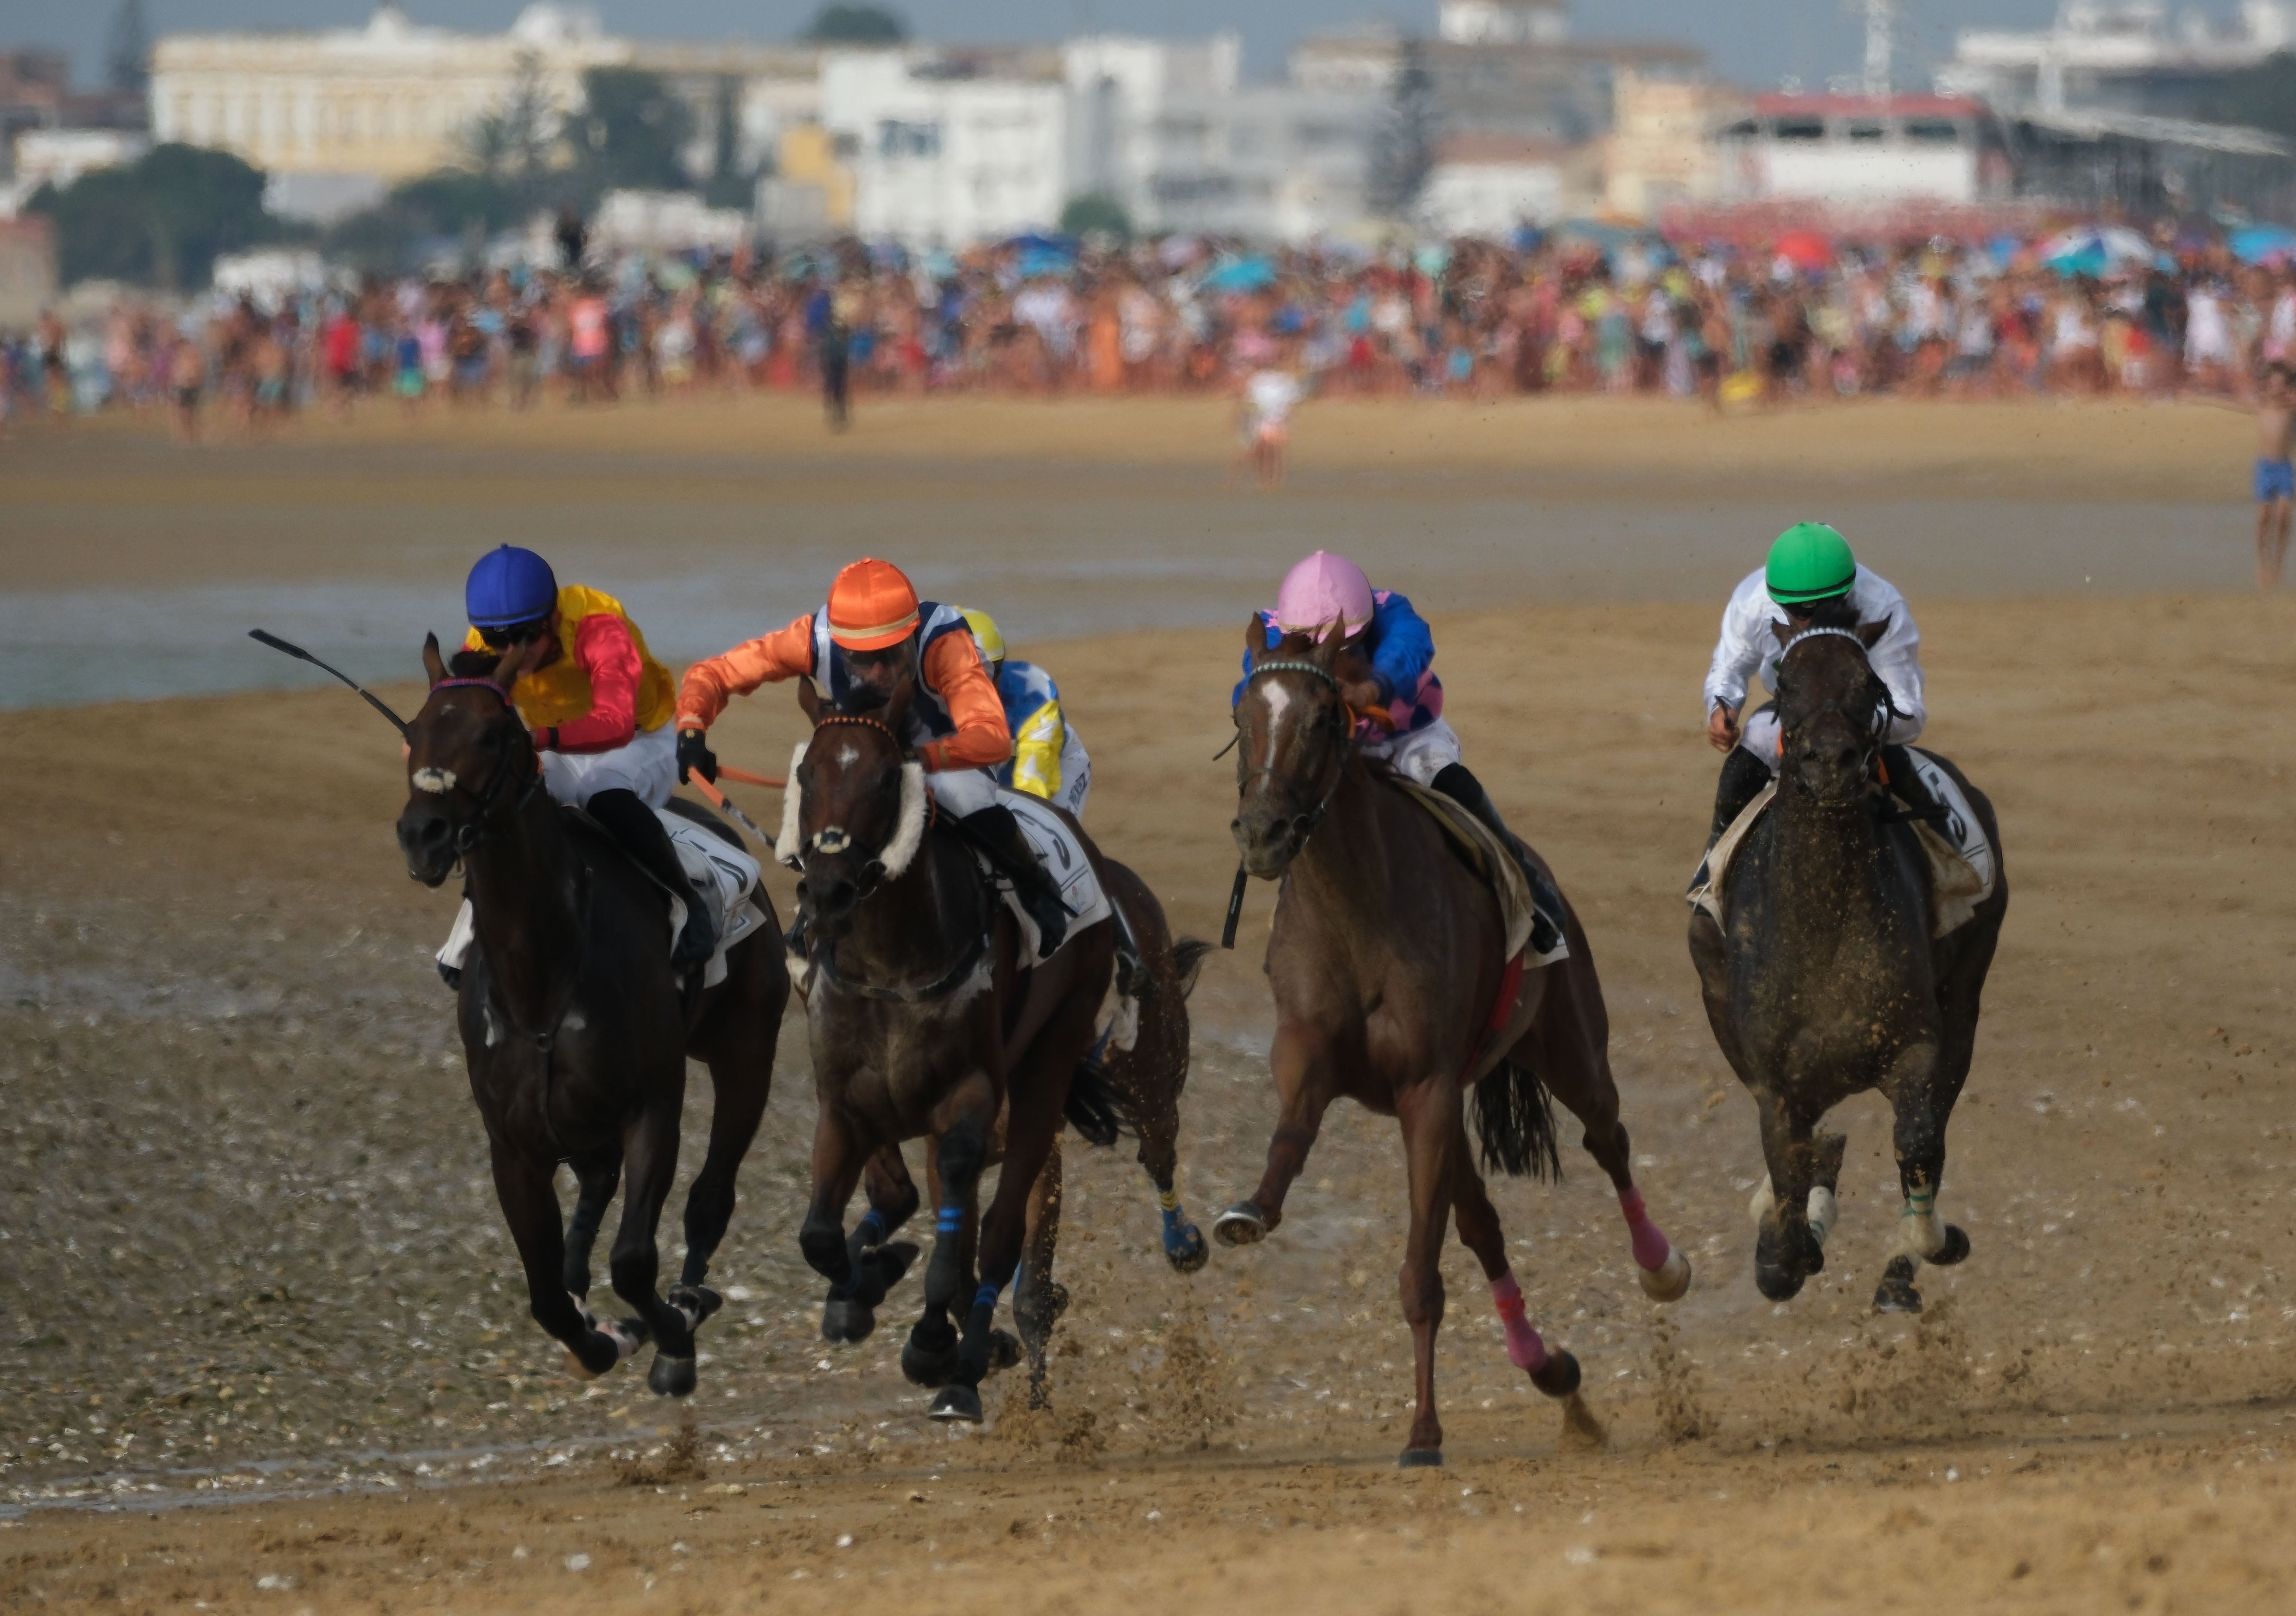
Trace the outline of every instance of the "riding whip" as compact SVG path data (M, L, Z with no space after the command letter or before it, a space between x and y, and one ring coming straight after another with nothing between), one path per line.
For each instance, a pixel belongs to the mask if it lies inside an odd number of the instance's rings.
M718 809L734 819L761 844L771 849L775 844L775 839L769 836L741 808L697 771L691 773L689 782ZM734 771L720 767L720 774L734 777Z
M315 666L347 685L396 726L403 737L407 734L408 725L387 705L340 670L322 660L306 650L261 629L250 629L249 636L267 646Z
M1248 880L1248 868L1240 862L1226 911L1221 942L1223 949L1233 950Z
M786 781L782 778L763 775L721 763L718 767L718 777L738 783L777 790L786 789Z

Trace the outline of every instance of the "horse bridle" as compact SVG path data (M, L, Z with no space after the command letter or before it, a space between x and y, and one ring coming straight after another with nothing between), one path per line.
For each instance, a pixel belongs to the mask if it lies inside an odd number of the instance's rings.
M487 822L519 756L515 749L507 750L483 788L472 792L457 779L448 789L462 792L474 803L473 815L455 825L454 845L458 857L486 842L505 837L508 832L489 828ZM455 677L441 680L431 687L431 692L451 688L480 688L496 695L508 710L512 705L508 693L492 680L474 677ZM526 807L544 783L538 755L533 753L531 737L527 735L529 755L536 764L526 788L511 808L513 816ZM523 724L517 726L524 736Z
M1787 656L1804 641L1825 637L1841 637L1853 642L1876 683L1881 685L1882 695L1869 719L1866 735L1865 774L1871 779L1890 718L1899 712L1886 685L1872 669L1869 647L1859 635L1851 629L1835 627L1809 627L1799 630L1784 641L1777 659L1781 670ZM1782 754L1784 747L1784 715L1780 714L1780 743Z
M835 969L833 942L817 946L809 930L808 939L809 952L817 947L816 964L825 980L839 990L872 1001L911 1005L931 1002L946 997L971 978L988 946L989 935L986 930L970 938L955 962L933 981L917 987L889 988L847 979ZM840 826L826 826L800 843L796 856L800 872L808 857L814 853L841 854L854 844L850 833ZM835 726L854 726L877 730L899 746L899 739L889 725L873 716L832 712L816 720L816 732ZM865 901L879 890L886 870L881 854L864 862L863 879L856 884L856 904ZM938 805L927 792L925 833L929 833L938 816ZM994 903L988 910L993 926Z
M1335 674L1315 662L1301 659L1278 658L1255 662L1244 677L1246 687L1266 672L1295 672L1307 674L1328 686L1338 700L1338 738L1344 743L1354 734L1355 714ZM1313 810L1305 816L1306 826L1301 837L1302 847L1326 815L1345 776L1346 762L1344 754L1331 785ZM1278 777L1272 760L1243 776L1239 784L1240 796L1252 780Z

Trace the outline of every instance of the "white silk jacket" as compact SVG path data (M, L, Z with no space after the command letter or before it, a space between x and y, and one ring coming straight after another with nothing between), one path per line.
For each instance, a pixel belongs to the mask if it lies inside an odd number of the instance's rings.
M1746 701L1750 682L1758 672L1766 686L1775 693L1777 656L1783 648L1771 626L1788 623L1787 612L1769 597L1764 568L1757 568L1736 587L1723 615L1720 633L1704 687L1705 710L1709 715L1718 702L1737 710ZM1906 744L1919 737L1924 726L1923 678L1919 659L1920 636L1906 601L1897 588L1860 563L1849 597L1860 624L1885 621L1888 628L1868 653L1872 666L1890 691L1900 716L1893 718L1883 739L1889 743Z

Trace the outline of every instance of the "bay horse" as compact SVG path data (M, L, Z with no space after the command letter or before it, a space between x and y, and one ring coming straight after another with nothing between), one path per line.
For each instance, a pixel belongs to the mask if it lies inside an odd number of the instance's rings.
M980 1421L980 1381L1013 1356L991 1325L999 1293L1013 1283L1013 1313L1041 1396L1045 1349L1063 1299L1050 1273L1057 1238L1057 1174L1046 1174L1065 1115L1106 1116L1114 1103L1083 1066L1114 971L1114 919L1075 928L1049 961L1024 960L1021 930L953 822L932 812L921 764L907 759L899 735L913 687L902 685L879 714L843 711L824 704L809 679L799 681L799 703L815 731L790 775L782 856L800 865L800 893L811 910L805 993L817 1103L810 1203L799 1236L804 1257L831 1284L823 1330L833 1339L859 1339L899 1257L882 1265L875 1255L914 1194L899 1164L902 1142L925 1137L937 1221L921 1313L900 1357L912 1382L938 1389L928 1413L939 1421ZM865 1170L873 1209L849 1237L844 1210ZM979 1177L1000 1154L1003 1169L988 1210L975 1218ZM1105 867L1079 830L1079 842L1098 870Z
M432 636L422 651L431 691L406 729L409 799L396 828L410 875L434 890L461 864L477 934L458 987L457 1017L473 1096L486 1128L498 1200L522 1261L536 1322L566 1346L570 1368L587 1378L606 1373L651 1337L658 1349L647 1382L657 1394L684 1397L697 1386L694 1330L721 1302L704 1280L734 1207L736 1175L766 1108L789 980L767 894L767 924L726 953L726 979L689 1005L670 969L668 897L601 832L560 808L543 790L538 757L511 700L516 683L549 648L540 640L500 660L464 652L451 676ZM666 1299L658 1294L657 1223L675 1179L688 1055L707 1062L716 1095L707 1155L686 1198L682 1276ZM610 1262L612 1286L636 1316L602 1323L587 1308L590 1257L604 1211L626 1170L627 1189ZM554 1174L570 1163L580 1186L571 1221L562 1230Z
M1911 823L1889 808L1876 770L1893 703L1866 655L1888 624L1859 624L1845 604L1827 604L1800 631L1780 623L1776 689L1783 762L1773 800L1740 841L1722 878L1726 931L1704 910L1693 910L1688 941L1717 1043L1757 1103L1768 1180L1756 1196L1756 1280L1764 1297L1784 1301L1823 1269L1845 1137L1814 1133L1825 1113L1849 1095L1879 1088L1890 1103L1904 1210L1874 1302L1882 1311L1920 1311L1919 1264L1957 1264L1970 1254L1966 1233L1936 1218L1947 1124L1971 1067L1980 1000L2008 900L1998 824L1991 804L1951 763L1930 754L1964 794L1994 849L1995 888L1964 924L1933 939L1932 871Z
M1607 1055L1607 1014L1586 933L1565 902L1566 958L1515 972L1502 956L1505 937L1497 898L1452 852L1433 815L1378 775L1356 745L1357 718L1341 694L1346 682L1369 677L1336 624L1322 635L1290 635L1271 651L1256 616L1246 631L1249 671L1237 705L1239 808L1232 830L1250 875L1282 882L1266 962L1278 1021L1270 1057L1280 1110L1259 1187L1215 1221L1215 1237L1230 1245L1258 1242L1280 1226L1286 1191L1302 1169L1328 1106L1341 1095L1401 1122L1412 1213L1398 1284L1414 1343L1416 1403L1403 1465L1440 1465L1442 1432L1435 1399L1434 1347L1446 1301L1438 1262L1447 1223L1480 1260L1505 1328L1509 1356L1548 1397L1569 1398L1579 1386L1580 1368L1570 1352L1547 1346L1532 1325L1465 1131L1465 1092L1472 1087L1483 1163L1515 1176L1559 1174L1551 1095L1585 1125L1584 1145L1616 1186L1644 1290L1667 1301L1687 1291L1690 1267L1650 1218L1630 1174L1629 1143Z

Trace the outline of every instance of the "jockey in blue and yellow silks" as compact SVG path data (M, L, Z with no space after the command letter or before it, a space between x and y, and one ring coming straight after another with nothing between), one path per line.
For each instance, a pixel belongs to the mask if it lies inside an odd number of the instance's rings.
M1091 783L1090 759L1062 708L1057 686L1045 669L1026 661L1010 659L1001 630L988 613L964 607L961 610L1003 705L1014 742L1013 757L997 770L998 783L1042 799L1081 819Z

